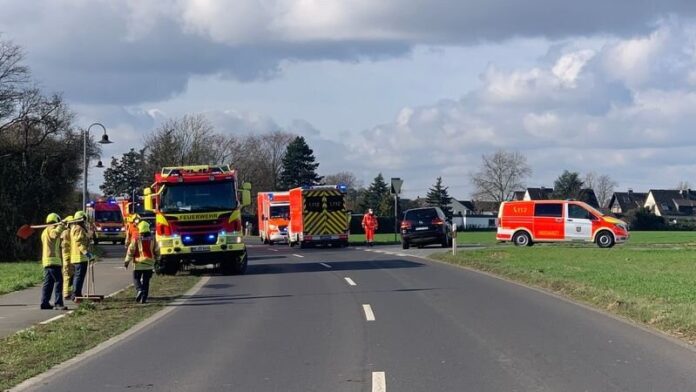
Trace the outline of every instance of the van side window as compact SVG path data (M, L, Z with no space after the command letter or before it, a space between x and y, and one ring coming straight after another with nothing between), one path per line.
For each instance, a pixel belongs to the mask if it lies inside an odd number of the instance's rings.
M562 217L562 204L558 203L539 203L535 205L535 217Z

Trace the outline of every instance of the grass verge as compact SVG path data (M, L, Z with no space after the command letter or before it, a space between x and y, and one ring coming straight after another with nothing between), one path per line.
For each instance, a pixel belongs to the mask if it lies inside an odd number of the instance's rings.
M607 250L589 247L536 246L531 248L498 247L484 250L460 252L455 256L448 254L435 254L433 258L493 273L518 281L541 287L653 327L692 343L696 342L696 267L693 252L683 248L670 249L658 248L654 249L619 247Z
M18 262L0 262L0 295L34 286L42 281L43 277L43 270L39 261L22 261Z
M84 303L71 314L50 324L36 326L9 336L0 340L0 390L5 390L47 370L56 365L92 348L102 342L125 331L163 308L172 300L179 297L192 287L200 278L196 276L183 275L174 277L166 276L155 276L151 282L150 302L145 305L136 304L133 300L135 291L131 288L98 304Z

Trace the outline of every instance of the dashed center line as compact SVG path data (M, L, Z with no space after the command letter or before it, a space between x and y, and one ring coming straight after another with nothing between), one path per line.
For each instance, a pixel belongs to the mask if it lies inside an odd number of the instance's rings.
M270 251L276 252L280 251L277 249L270 249Z
M385 372L373 372L372 375L372 392L386 392L386 381Z
M344 278L347 283L351 286L355 286L357 285L350 277L346 277Z
M297 254L293 254L293 256L300 258L304 258L304 256L302 255Z
M52 322L60 319L66 316L66 314L65 313L56 316L44 321L43 321L38 324L44 325L48 324Z
M328 264L321 262L323 263L318 263L321 265L327 268L332 268L332 266Z
M368 304L362 304L365 315L367 321L375 321L375 316L373 311L370 305Z

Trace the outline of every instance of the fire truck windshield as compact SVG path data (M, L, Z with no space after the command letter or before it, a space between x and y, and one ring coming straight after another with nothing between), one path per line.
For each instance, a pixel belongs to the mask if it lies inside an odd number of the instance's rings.
M109 223L113 222L122 223L122 217L120 211L95 211L94 216L95 222L103 222L101 223L109 222Z
M165 212L200 212L223 211L232 210L237 208L237 199L235 194L233 181L226 181L224 182L188 183L168 184L162 192L160 211Z

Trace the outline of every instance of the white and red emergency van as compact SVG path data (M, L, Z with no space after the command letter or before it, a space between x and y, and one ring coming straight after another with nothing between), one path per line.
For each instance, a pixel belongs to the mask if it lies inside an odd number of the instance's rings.
M530 246L537 242L568 242L573 241L594 242L601 248L611 248L614 244L625 242L629 237L628 227L625 222L602 213L584 202L568 200L535 200L531 201L517 201L503 202L500 207L498 218L497 241L510 241L519 246Z
M289 192L259 192L257 198L257 210L259 234L260 238L263 243L272 245L278 242L287 242L289 221L290 221L290 213Z

